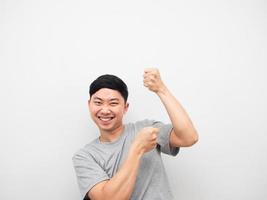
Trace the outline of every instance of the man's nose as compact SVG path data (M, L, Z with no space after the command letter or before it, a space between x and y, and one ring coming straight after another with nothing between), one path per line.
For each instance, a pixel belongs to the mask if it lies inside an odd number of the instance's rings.
M103 105L101 109L101 112L104 113L109 113L110 111L110 110L109 106Z

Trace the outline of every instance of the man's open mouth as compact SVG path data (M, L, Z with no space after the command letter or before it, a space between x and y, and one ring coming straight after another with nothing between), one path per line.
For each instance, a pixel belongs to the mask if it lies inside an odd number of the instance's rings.
M104 122L107 122L112 120L113 119L115 118L113 117L105 117L101 116L103 117L99 116L98 115L98 119L99 119Z

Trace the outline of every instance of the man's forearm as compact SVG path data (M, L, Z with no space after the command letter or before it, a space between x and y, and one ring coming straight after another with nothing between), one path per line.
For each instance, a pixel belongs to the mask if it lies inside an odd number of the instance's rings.
M175 134L178 137L186 143L194 143L194 141L197 141L198 136L194 127L188 115L184 109L178 101L172 94L165 85L157 93L157 94L161 100L164 105L167 112L172 123Z
M132 195L136 180L141 160L142 156L147 152L155 148L157 144L157 136L159 129L152 127L145 127L139 131L136 135L134 140L130 147L127 157L118 171L111 179L99 183L92 188L89 192L89 197L93 200L128 200Z
M137 149L134 144L133 144L130 149L127 157L123 164L117 173L104 185L103 190L104 199L124 200L129 199L133 191L140 163L141 155L142 157L142 152L138 152Z

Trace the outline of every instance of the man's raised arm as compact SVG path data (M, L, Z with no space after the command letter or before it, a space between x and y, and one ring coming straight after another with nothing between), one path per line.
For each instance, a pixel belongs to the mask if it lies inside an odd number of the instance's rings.
M162 102L168 114L172 124L173 128L170 138L170 145L177 147L182 147L191 146L198 141L198 135L188 115L182 106L169 90L166 86L161 79L160 74L158 69L154 68L147 68L144 72L144 86L150 90L156 93Z

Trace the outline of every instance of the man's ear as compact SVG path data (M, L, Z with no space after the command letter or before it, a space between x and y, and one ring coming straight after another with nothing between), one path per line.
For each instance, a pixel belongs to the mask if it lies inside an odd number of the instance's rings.
M129 105L128 101L127 103L126 101L125 106L124 114L128 111Z
M90 102L91 99L89 97L87 104L88 104L88 108L89 108Z

